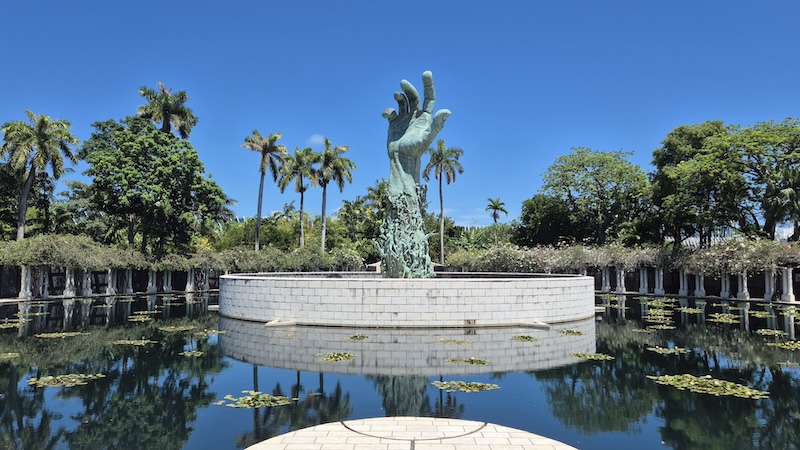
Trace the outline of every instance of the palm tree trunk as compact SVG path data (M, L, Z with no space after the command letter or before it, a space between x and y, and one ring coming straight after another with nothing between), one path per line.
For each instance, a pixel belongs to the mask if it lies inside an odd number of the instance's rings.
M27 178L23 187L17 212L18 216L17 235L16 241L21 241L24 239L27 205L29 196L36 173L35 167L31 167Z
M259 189L258 197L257 214L256 230L255 241L255 250L259 252L260 246L260 234L262 211L262 206L263 190L265 174L263 170L261 173Z
M327 188L327 184L322 184L322 195L321 228L321 248L324 253L326 246L326 214Z
M439 186L440 208L440 262L443 266L445 264L444 243L444 218L443 195L443 187L442 182L443 174L439 179Z
M300 222L300 238L299 247L302 248L304 247L305 236L304 231L304 188L303 190L301 186L300 194L300 206L299 210ZM302 177L301 179L301 185L302 187Z

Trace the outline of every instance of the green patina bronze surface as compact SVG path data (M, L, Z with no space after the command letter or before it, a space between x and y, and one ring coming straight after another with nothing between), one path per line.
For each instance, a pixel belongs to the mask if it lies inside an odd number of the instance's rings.
M382 258L381 269L385 277L394 278L425 278L434 276L423 224L423 206L425 202L425 191L420 184L421 157L427 150L451 113L444 108L434 114L435 94L432 72L426 71L423 75L424 98L421 105L419 93L406 79L401 81L402 92L395 92L394 97L398 104L398 111L391 108L384 110L383 115L389 122L387 147L390 164L390 172L387 205L379 243Z

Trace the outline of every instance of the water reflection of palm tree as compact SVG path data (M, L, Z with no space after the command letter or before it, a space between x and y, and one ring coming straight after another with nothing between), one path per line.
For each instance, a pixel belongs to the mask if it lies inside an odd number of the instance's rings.
M43 389L26 389L21 393L17 386L21 378L18 367L14 362L6 365L9 373L0 372L0 380L9 382L7 386L0 385L0 391L5 394L0 400L0 448L11 450L27 450L52 449L61 439L66 429L62 427L53 432L51 424L52 419L59 417L44 408ZM35 424L32 420L26 419L39 417L39 423Z
M350 404L350 394L343 391L341 384L337 383L332 392L324 393L324 374L319 373L319 391L307 394L301 401L299 397L301 393L306 391L301 384L300 373L298 370L296 381L290 388L290 395L293 400L291 405L266 408L263 415L254 413L254 418L259 417L260 423L255 424L252 432L240 436L237 440L237 447L244 448L284 432L295 430L324 423L344 420L352 415L353 410ZM272 395L281 396L286 395L278 382L272 391Z

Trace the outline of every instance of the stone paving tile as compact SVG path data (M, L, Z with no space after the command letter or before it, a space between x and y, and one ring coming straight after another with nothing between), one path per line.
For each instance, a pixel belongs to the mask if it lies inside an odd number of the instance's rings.
M413 441L413 450L576 450L570 446L551 439L517 429L481 422L456 419L440 419L424 417L392 417L384 418L363 419L323 424L274 437L249 447L248 450L411 450Z

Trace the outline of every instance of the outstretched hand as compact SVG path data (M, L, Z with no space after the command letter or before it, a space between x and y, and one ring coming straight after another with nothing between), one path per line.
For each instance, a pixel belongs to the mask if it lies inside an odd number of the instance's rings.
M420 158L426 152L438 133L443 128L445 120L452 114L447 108L440 110L434 114L435 92L432 73L427 71L423 73L424 101L420 109L420 96L412 84L406 80L401 81L402 92L395 92L394 97L398 104L398 111L390 107L383 112L383 117L389 120L387 147L391 164L399 164L405 173L411 175L415 183L419 184L420 172Z

